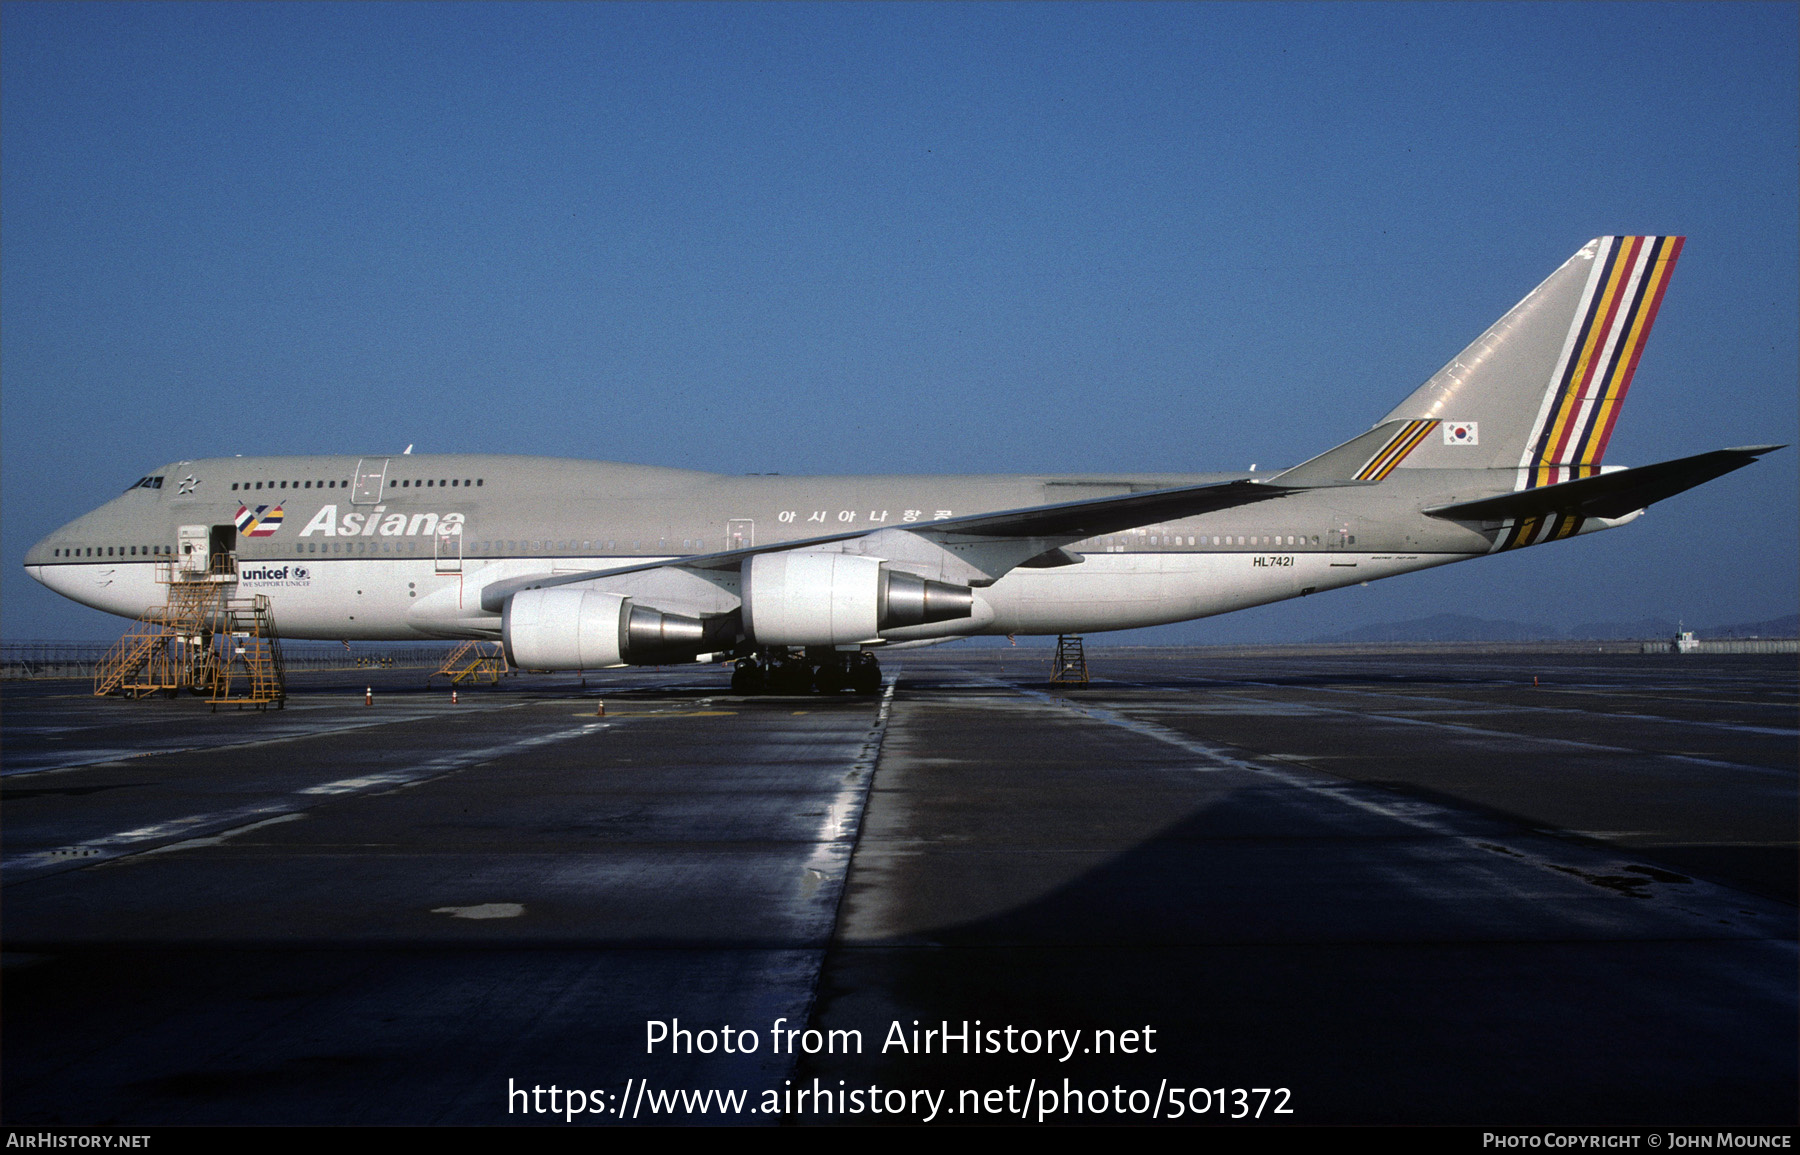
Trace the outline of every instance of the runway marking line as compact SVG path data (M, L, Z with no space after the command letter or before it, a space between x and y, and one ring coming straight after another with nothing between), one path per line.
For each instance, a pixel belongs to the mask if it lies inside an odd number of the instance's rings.
M1782 778L1793 778L1793 771L1733 762L1687 754L1640 750L1572 739L1509 732L1394 713L1336 708L1315 704L1270 702L1269 705L1300 705L1304 708L1326 714L1379 719L1396 724L1437 728L1514 741L1556 745L1607 753L1676 760ZM1367 692L1304 687L1313 691L1380 697L1388 696ZM1551 710L1539 707L1534 709L1554 713L1573 713L1587 717L1596 716L1588 711ZM1253 683L1266 689L1277 688L1265 683Z
M383 726L435 719L443 715L435 711L412 713L397 717L385 717L240 742L208 743L160 749L121 752L105 749L73 752L82 760L54 765L0 771L0 777L8 778L36 774L44 774L104 765L108 763L186 753L249 749L334 735ZM458 717L469 717L517 708L534 703L522 701L480 706L470 711L459 706Z
M491 746L447 754L405 769L317 784L295 790L284 798L222 811L167 820L49 850L27 852L0 860L0 873L14 875L18 881L102 865L143 854L154 848L139 844L222 826L231 834L310 809L326 800L389 789L406 788L519 752L584 736L606 728L609 722L597 721ZM193 839L194 846L212 844L206 839Z
M607 719L624 718L670 717L715 717L736 715L740 711L730 710L690 710L682 711L608 712ZM581 717L595 717L590 711L572 716Z
M1557 861L1537 849L1497 844L1491 835L1474 836L1460 833L1449 824L1460 812L1442 805L1400 796L1387 803L1376 796L1388 791L1321 772L1269 766L1154 723L1145 722L1108 708L998 681L991 683L1056 709L1076 714L1197 754L1214 764L1201 772L1235 769L1275 781L1336 802L1379 815L1482 852L1513 858L1541 870L1567 877L1574 868ZM1743 907L1752 897L1723 884L1700 882L1698 890L1676 895L1664 890L1629 896L1635 901L1647 901L1709 926L1724 925L1756 937L1768 937L1767 932L1753 924L1762 921L1750 910L1741 911L1754 921L1749 927L1718 918L1718 912L1728 906ZM1616 864L1629 869L1631 863Z

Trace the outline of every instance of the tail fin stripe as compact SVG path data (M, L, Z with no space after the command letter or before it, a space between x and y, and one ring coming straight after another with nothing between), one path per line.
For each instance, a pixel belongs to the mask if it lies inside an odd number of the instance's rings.
M1591 424L1581 462L1598 464L1602 459L1620 409L1628 391L1649 332L1653 325L1683 243L1682 237L1663 237L1658 239L1634 306L1636 318L1629 340L1628 356L1620 358L1609 387L1603 410Z
M1577 374L1603 301L1600 287L1608 282L1616 249L1611 238L1600 238L1599 249L1563 349L1551 378L1552 385L1545 392L1535 428L1520 462L1522 468L1543 464L1545 451L1565 405L1571 381Z
M1544 424L1526 461L1526 486L1551 484L1580 477L1600 462L1681 246L1682 237L1606 237L1603 255L1590 278L1588 292L1545 407Z
M1658 268L1653 243L1644 254L1643 268L1633 268L1629 302L1619 323L1612 327L1608 338L1610 345L1602 351L1590 384L1584 390L1583 408L1567 430L1566 443L1558 457L1558 462L1587 464L1593 445L1592 439L1600 418L1617 407L1616 393L1621 369L1630 362L1632 347L1640 341L1643 302Z
M1605 288L1595 303L1595 313L1604 315L1600 322L1589 326L1582 343L1580 357L1560 386L1561 395L1555 420L1544 431L1539 459L1540 464L1565 465L1569 435L1596 374L1616 334L1620 303L1633 270L1641 238L1614 238L1605 273Z
M1375 455L1355 476L1355 480L1366 481L1381 481L1441 422L1433 419L1419 419L1407 423L1384 448Z
M1615 414L1626 390L1647 330L1646 300L1654 299L1656 282L1666 279L1666 262L1659 259L1659 252L1667 238L1653 238L1643 255L1641 269L1635 271L1636 282L1626 314L1616 330L1617 339L1604 361L1604 370L1595 377L1601 388L1588 390L1593 399L1577 424L1578 433L1564 459L1585 464L1599 460L1593 453L1599 444L1595 435L1611 414Z
M1621 238L1606 293L1607 305L1604 321L1589 335L1580 374L1568 390L1547 460L1553 465L1566 465L1571 463L1580 429L1591 412L1597 385L1605 380L1622 329L1630 323L1629 303L1640 280L1638 262L1643 238Z
M1579 515L1558 512L1539 517L1525 517L1513 522L1501 532L1490 552L1500 552L1567 538L1579 533L1586 519Z

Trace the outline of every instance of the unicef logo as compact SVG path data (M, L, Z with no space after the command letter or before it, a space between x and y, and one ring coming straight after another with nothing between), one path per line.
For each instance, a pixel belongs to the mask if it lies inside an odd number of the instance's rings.
M307 568L299 566L292 567L292 579L297 580L304 581L309 579L310 575Z

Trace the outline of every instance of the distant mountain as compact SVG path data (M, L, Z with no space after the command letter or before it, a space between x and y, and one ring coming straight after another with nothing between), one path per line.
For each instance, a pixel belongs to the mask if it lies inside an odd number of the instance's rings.
M1734 638L1752 637L1777 638L1789 638L1800 637L1800 614L1791 614L1765 621L1714 627L1697 631L1701 637Z
M1679 628L1676 621L1657 618L1644 618L1633 621L1625 621L1586 623L1571 627L1563 636L1573 639L1586 640L1644 639L1672 638Z
M1647 618L1629 622L1606 622L1577 625L1568 630L1566 636L1572 639L1588 640L1669 638L1682 629L1694 630L1700 638L1723 638L1770 637L1789 638L1800 636L1800 613L1757 622L1707 626L1698 626L1691 620L1680 622L1658 618Z
M1529 641L1557 638L1561 635L1553 629L1509 621L1494 621L1466 615L1446 613L1404 622L1376 624L1314 639L1325 643Z
M1652 639L1673 637L1682 627L1675 621L1658 618L1577 624L1566 631L1547 626L1446 613L1409 621L1375 624L1312 639L1320 643L1429 642L1483 642L1510 641ZM1685 626L1704 638L1800 637L1800 615L1788 615L1765 621L1708 627Z

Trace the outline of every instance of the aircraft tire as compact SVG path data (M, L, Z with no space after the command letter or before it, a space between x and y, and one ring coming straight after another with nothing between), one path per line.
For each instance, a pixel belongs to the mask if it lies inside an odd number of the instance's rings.
M765 678L761 668L754 660L746 659L738 663L734 668L731 679L731 692L747 695L763 693L765 689Z
M802 662L786 661L775 664L770 672L768 680L771 692L784 695L803 694L810 690L812 683L810 669Z
M850 673L851 688L859 695L872 695L880 692L881 686L881 672L878 662L872 658L865 656Z

